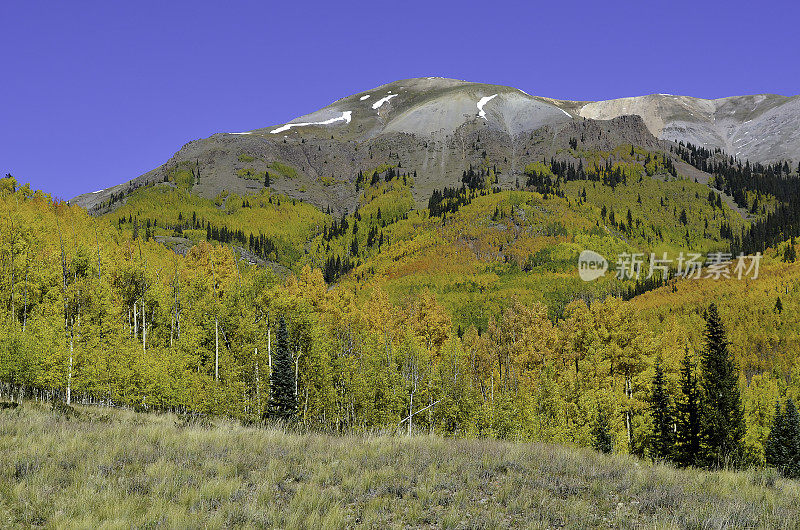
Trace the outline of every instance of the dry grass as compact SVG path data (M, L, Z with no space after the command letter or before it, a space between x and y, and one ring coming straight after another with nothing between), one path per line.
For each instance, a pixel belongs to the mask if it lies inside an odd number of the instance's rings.
M357 526L382 527L675 528L796 528L800 517L800 486L768 471L720 472L684 471L661 465L649 465L626 456L606 457L586 450L488 440L456 440L424 436L353 435L345 436L287 433L275 428L251 428L220 420L207 425L187 424L174 415L147 415L80 407L75 417L32 403L14 410L0 410L0 528L40 526L64 528L219 527L339 528Z

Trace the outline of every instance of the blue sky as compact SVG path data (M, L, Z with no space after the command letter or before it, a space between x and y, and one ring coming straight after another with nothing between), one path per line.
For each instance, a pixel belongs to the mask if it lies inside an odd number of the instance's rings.
M240 131L281 123L319 108L343 96L398 79L434 75L514 86L532 94L567 99L594 100L661 92L710 98L765 92L792 95L800 93L800 6L793 2L548 2L339 2L197 2L10 2L0 5L0 170L62 198L120 183L162 164L186 142L222 131Z

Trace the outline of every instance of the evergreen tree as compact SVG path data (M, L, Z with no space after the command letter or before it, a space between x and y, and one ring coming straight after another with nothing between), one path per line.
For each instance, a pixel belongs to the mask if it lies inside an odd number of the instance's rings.
M682 362L680 383L682 395L676 406L677 426L675 459L678 464L684 466L696 465L700 446L700 392L698 386L698 382L691 357L687 348Z
M793 478L800 478L800 415L792 399L788 399L786 405L785 420L788 450L790 457L789 465L786 471L787 476Z
M788 462L786 442L786 419L779 401L775 402L775 413L772 427L764 445L766 463L770 466L774 467L783 472Z
M794 238L792 238L785 248L783 259L783 261L791 263L796 261L797 255L796 257L796 252L794 244Z
M653 423L650 444L651 453L654 458L667 459L672 458L674 441L673 422L670 398L666 386L666 378L663 371L661 355L659 354L656 359L655 368L655 374L652 385L652 392L650 397L651 413Z
M592 439L591 442L592 448L603 453L611 453L613 449L613 444L610 431L610 427L608 421L607 413L601 410L597 415L591 434Z
M703 406L701 410L701 450L703 463L708 466L720 466L731 462L735 463L742 455L742 441L744 434L744 417L738 385L738 372L737 367L729 350L723 326L717 311L716 305L712 303L705 314L706 326L705 338L706 342L702 356L701 385Z
M787 477L794 478L800 477L800 416L792 400L787 399L785 410L781 410L780 402L776 402L776 411L773 426L765 443L765 456L767 464L776 468Z
M273 356L272 372L270 376L269 417L288 420L296 411L295 380L295 373L291 354L289 350L287 329L285 319L281 317L277 331L275 352Z

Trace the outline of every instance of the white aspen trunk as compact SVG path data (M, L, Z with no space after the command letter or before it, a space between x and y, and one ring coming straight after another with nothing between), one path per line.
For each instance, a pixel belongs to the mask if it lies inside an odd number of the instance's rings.
M301 350L298 350L295 360L295 394L296 400L299 395L299 387L298 389L299 381L299 359L301 355Z
M409 411L408 434L410 437L412 433L413 411L413 399L416 388L416 381L411 392L410 398Z
M626 428L628 441L629 449L631 445L631 428L630 415L630 411L626 409Z
M14 293L15 276L14 267L13 237L13 232L12 235L10 257L10 274L11 278L10 291L10 296L11 316L15 324L18 319L15 312ZM12 225L12 232L13 230L13 223Z
M69 363L67 384L66 393L66 401L67 405L71 405L71 381L73 365L73 361L74 325L74 320L73 323L73 329L70 330L70 348Z
M219 318L215 317L215 380L218 381L219 379L219 353L218 340L219 336L218 325L218 319Z
M102 280L101 279L101 254L99 240L97 236L97 229L95 226L95 234L97 246L97 253L98 275L98 281Z
M146 306L143 300L142 307L142 343L143 353L146 353L146 311L145 313Z
M174 306L174 318L176 329L177 336L177 340L180 340L180 324L178 304L178 294L179 290L177 280L177 260L176 265L175 276L173 282Z
M271 330L268 329L268 358L269 370L270 376L272 371L271 352Z
M256 409L259 413L261 409L260 406L260 384L259 371L258 354L258 350L259 349L255 348L255 370L256 392Z
M25 297L24 301L23 322L23 326L22 330L25 334L27 317L28 295L28 278L29 266L28 259L28 255L26 252L26 262L25 285Z
M133 335L134 339L137 339L138 335L138 313L137 304L138 303L134 302L133 309Z
M629 406L626 410L626 427L629 450L631 447L632 439L632 435L631 416L630 409ZM626 378L626 395L630 400L632 392L630 380Z
M429 426L429 434L433 434L433 429L432 412L434 411L429 410L428 414ZM433 406L433 402L432 397L429 397L429 409Z

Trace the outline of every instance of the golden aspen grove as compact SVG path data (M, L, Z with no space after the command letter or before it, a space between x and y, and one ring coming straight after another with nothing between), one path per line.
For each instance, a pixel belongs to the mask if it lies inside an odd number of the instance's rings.
M591 446L599 420L606 424L612 451L652 457L653 418L650 397L656 358L661 359L670 396L679 402L681 362L687 356L696 364L704 347L704 313L711 301L717 304L736 364L745 422L743 463L762 465L777 400L800 398L800 367L797 293L800 264L783 260L789 240L765 251L758 280L671 279L635 292L632 281L610 277L591 284L579 281L574 263L582 247L610 254L629 251L724 248L724 229L738 233L753 221L707 198L708 188L683 177L654 178L667 156L623 146L615 152L575 153L581 160L594 160L589 177L544 189L541 178L556 177L546 163L528 167L529 187L504 191L488 185L462 189L460 204L439 216L430 208L413 208L413 174L391 164L376 168L355 213L336 218L306 203L268 190L245 196L223 193L215 201L192 196L187 167L176 167L170 180L132 192L122 206L98 218L6 177L0 198L3 311L0 368L4 394L12 399L56 400L236 419L253 425L267 416L278 319L286 319L288 351L295 371L296 423L320 431L347 432L380 429ZM330 269L331 257L351 262L349 269ZM612 187L602 181L611 174L625 176Z

